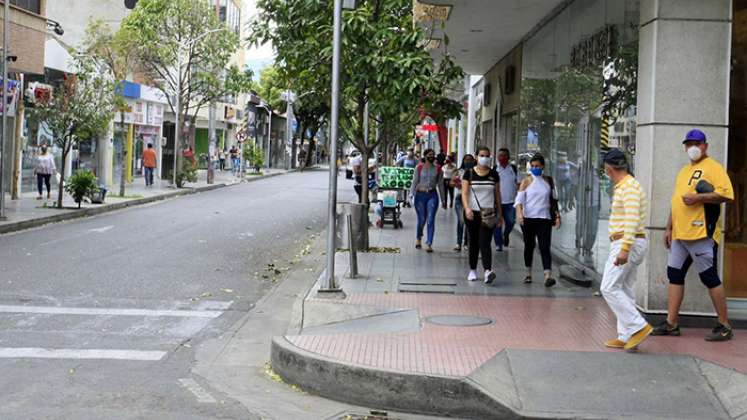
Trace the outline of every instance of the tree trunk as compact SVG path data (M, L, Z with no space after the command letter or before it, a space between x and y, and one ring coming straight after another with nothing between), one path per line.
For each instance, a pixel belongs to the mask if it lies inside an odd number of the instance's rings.
M61 176L58 185L58 189L57 208L62 210L62 206L64 194L64 187L67 157L70 151L72 144L69 139L64 143L62 157L60 172ZM70 144L67 143L70 142Z
M126 186L126 172L128 159L127 158L128 155L127 150L127 141L126 137L127 135L125 127L125 123L124 108L120 111L121 119L120 117L121 133L122 156L121 171L120 184L119 193L120 197L124 198L125 194Z

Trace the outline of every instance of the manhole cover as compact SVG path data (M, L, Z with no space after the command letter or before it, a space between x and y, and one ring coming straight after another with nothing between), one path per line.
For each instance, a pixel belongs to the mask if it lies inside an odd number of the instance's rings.
M482 326L491 324L494 321L488 318L474 316L454 315L438 315L425 318L426 322L433 324L445 326Z

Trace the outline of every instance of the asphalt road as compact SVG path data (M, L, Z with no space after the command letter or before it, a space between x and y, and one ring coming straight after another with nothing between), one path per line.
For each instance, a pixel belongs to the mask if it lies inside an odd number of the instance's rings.
M219 335L245 314L273 285L273 275L268 269L268 263L285 269L311 237L325 228L327 172L317 171L282 176L84 219L0 237L0 418L25 419L47 419L156 418L161 419L252 418L251 412L237 402L206 390L200 379L190 376L195 344ZM351 187L340 177L341 197L351 197Z

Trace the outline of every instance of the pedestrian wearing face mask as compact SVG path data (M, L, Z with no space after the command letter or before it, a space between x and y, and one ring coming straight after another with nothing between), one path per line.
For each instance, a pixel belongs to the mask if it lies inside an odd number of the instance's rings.
M455 188L456 194L456 198L454 206L457 218L457 238L454 250L460 253L463 245L467 246L469 239L468 233L465 229L465 223L464 208L462 198L462 178L465 173L472 170L476 165L474 156L470 154L466 154L463 158L462 164L459 169L456 170L451 180L451 185Z
M516 215L514 205L515 200L518 190L518 171L516 165L510 163L510 154L509 150L505 148L500 148L498 154L498 164L495 168L500 177L501 189L502 212L504 219L504 226L496 228L494 235L497 251L502 251L504 246L508 247L510 234L515 224Z
M683 143L690 161L679 173L676 178L674 193L671 200L671 211L665 235L665 244L669 250L667 274L669 279L668 294L668 313L666 321L654 329L653 335L679 336L678 315L683 298L685 277L691 265L695 265L702 283L707 287L719 321L709 335L705 337L706 341L725 341L733 338L733 331L728 319L724 288L719 277L717 266L718 246L721 236L721 227L719 221L721 210L721 204L733 201L734 197L733 187L726 171L716 160L707 155L708 145L706 136L701 130L693 129L686 134Z
M462 198L469 235L469 257L470 271L468 275L468 281L477 281L477 272L478 256L481 256L484 273L484 284L491 284L496 276L492 269L492 242L495 229L502 224L500 177L493 167L493 161L489 147L478 147L477 166L463 175L462 180Z
M558 208L557 194L553 178L543 175L545 160L541 154L535 154L530 161L530 176L524 179L520 185L515 204L517 212L517 221L522 228L525 246L524 253L525 266L528 271L523 282L532 283L532 267L535 247L538 243L541 256L546 287L552 287L556 282L552 275L551 243L552 227L560 228L560 214Z
M425 161L417 166L414 171L411 194L414 198L414 204L417 216L416 245L414 246L418 249L422 248L423 230L427 224L426 251L430 253L434 252L432 247L435 231L435 217L438 210L439 202L439 192L441 197L445 195L443 177L443 173L440 167L435 164L436 158L435 153L431 148L424 152ZM444 202L442 207L446 208L446 203Z

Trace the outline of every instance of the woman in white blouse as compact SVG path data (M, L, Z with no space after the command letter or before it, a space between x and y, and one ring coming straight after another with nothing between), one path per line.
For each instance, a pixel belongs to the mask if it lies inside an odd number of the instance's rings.
M536 153L530 160L530 176L524 179L520 186L515 205L517 212L517 221L521 225L525 244L524 257L527 274L523 282L532 283L532 265L535 246L538 243L543 265L545 282L545 287L552 287L556 282L552 275L551 245L552 227L560 228L560 216L557 206L557 196L552 177L543 175L545 160L543 156Z
M36 198L40 201L43 197L43 186L46 186L47 194L47 199L51 198L51 176L56 173L56 167L53 155L48 152L47 145L41 145L41 154L37 156L34 171L36 175L37 179L38 197Z

